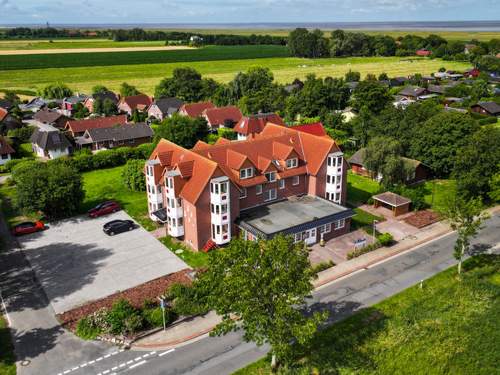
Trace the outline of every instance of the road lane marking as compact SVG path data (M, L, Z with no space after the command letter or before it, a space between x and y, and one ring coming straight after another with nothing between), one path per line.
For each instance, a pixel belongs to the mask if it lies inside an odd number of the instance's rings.
M106 370L105 372L104 370L102 374L104 375L108 374L111 370Z
M111 371L113 371L119 368L117 367L119 366L116 366L112 368Z
M165 355L174 351L175 351L174 347L173 349L171 349L159 354L158 357L161 357Z
M100 358L95 359L96 362L103 360L103 357L98 357Z
M129 367L129 369L133 369L134 368L142 365L146 363L146 360L144 360L142 361L137 363Z
M59 373L58 375L65 375L69 373L85 367L91 365L95 363L119 354L124 351L124 349L120 349L108 354L98 358L94 360L89 361L80 365L64 371L64 372Z
M126 363L123 363L119 365L120 368L123 367L127 366L126 365Z
M132 363L135 361L131 360L126 362L127 365Z
M138 356L140 357L136 357L134 360L134 361L138 361L142 359L142 356Z

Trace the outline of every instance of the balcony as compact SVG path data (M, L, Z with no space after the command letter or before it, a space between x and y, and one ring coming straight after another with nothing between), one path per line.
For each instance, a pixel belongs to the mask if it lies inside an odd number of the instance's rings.
M229 212L222 214L211 213L211 223L216 225L229 224L229 220L230 216L229 217Z
M179 218L183 217L183 210L182 206L177 206L173 208L169 207L167 207L167 215L172 218Z
M159 203L163 203L163 197L161 193L157 193L153 194L154 193L149 193L147 194L148 198L148 201L151 203L157 204Z
M215 193L211 193L210 196L210 202L214 204L217 204L228 203L229 199L229 194L227 193L221 193L217 194Z
M230 242L231 238L231 236L229 232L228 233L222 234L215 234L213 238L211 239L218 245L222 245Z
M184 226L182 225L174 227L170 225L168 225L168 234L173 237L180 237L184 235Z

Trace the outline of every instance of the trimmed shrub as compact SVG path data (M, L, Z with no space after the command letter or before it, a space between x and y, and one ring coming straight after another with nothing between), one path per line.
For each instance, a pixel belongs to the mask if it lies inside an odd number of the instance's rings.
M383 233L377 237L378 241L381 245L382 246L388 246L393 244L394 240L393 236L389 233Z
M347 254L347 259L349 260L354 258L359 257L359 256L375 250L381 247L380 241L376 241L375 243L365 246L362 248L353 250Z
M35 160L35 158L31 157L27 157L25 158L17 159L13 159L7 162L3 167L3 168L5 172L12 172L12 171L15 167L21 163Z

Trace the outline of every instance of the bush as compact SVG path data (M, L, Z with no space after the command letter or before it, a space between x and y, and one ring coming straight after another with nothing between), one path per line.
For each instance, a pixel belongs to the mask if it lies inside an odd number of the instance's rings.
M173 310L177 315L182 316L200 315L208 312L209 308L203 300L205 296L201 295L198 290L194 287L181 284L174 284L169 289L166 294L173 303Z
M497 122L497 118L495 117L489 116L489 117L481 119L477 122L481 125L496 124Z
M145 326L149 328L163 327L163 313L161 307L157 306L155 307L145 307L142 311L142 315ZM174 321L176 317L175 313L170 309L167 308L165 311L165 321L167 325Z
M102 333L100 329L93 322L91 317L87 317L80 319L77 324L76 331L76 335L81 338L86 340L90 340L95 339L98 335Z
M412 201L411 206L415 211L427 208L428 204L425 201L425 195L426 193L424 185L420 185L411 187L401 186L397 186L391 190L396 193L411 200Z
M377 237L378 241L381 245L382 246L387 246L391 245L394 241L394 240L393 236L389 233L384 233L380 235Z
M128 333L131 333L139 329L142 325L142 317L137 310L130 303L130 302L124 299L122 299L115 302L105 318L110 327L109 332L113 334L120 334L124 335Z
M3 170L6 172L12 172L12 171L15 167L21 163L35 160L35 158L31 157L24 157L26 158L17 159L13 159L9 161L3 166Z
M330 260L327 262L325 261L318 264L313 267L313 269L314 273L318 273L334 266L335 266L335 263L331 260Z
M20 128L12 129L8 131L7 136L11 138L17 138L21 144L22 143L28 142L35 129L35 127L31 126L26 126Z
M128 160L122 172L121 178L123 182L127 188L133 191L146 191L146 184L143 172L145 163L145 160L141 159L137 159L135 160Z
M347 259L349 260L354 258L359 257L359 256L375 250L381 247L380 241L376 241L375 243L365 246L362 248L353 250L347 254Z

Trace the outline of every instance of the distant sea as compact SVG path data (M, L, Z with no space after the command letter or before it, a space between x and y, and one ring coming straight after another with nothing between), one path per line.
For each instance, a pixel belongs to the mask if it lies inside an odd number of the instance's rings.
M329 29L354 29L377 30L437 30L460 31L500 31L500 20L496 21L433 21L417 22L413 21L401 22L310 22L298 23L294 22L272 23L179 23L157 23L117 24L49 24L54 27L104 29L127 29L137 27L145 29L292 29L298 27ZM21 26L34 27L44 27L46 24L24 24ZM0 27L15 27L19 25L0 24Z

